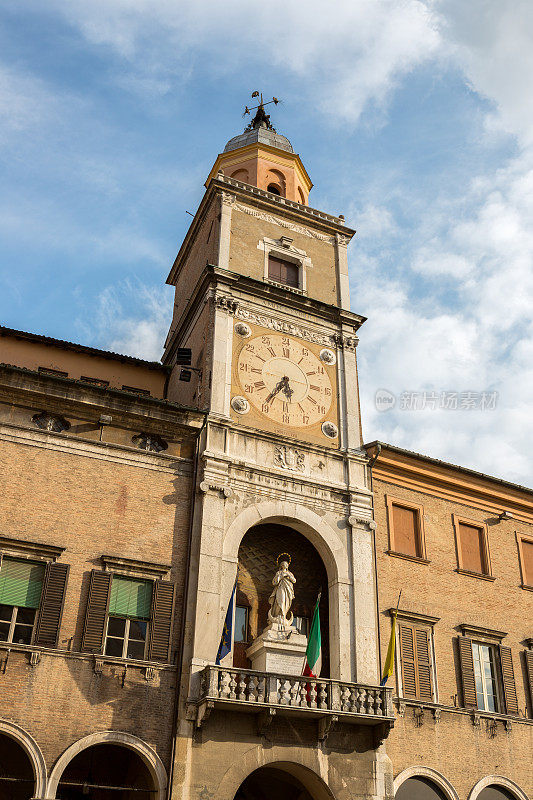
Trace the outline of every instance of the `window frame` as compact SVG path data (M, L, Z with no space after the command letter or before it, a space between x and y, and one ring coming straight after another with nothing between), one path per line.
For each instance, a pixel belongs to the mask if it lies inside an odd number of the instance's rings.
M144 643L144 650L142 658L134 658L128 655L129 634L131 621L137 622L138 618L132 617L127 617L109 613L107 615L105 637L104 635L103 655L107 658L117 658L132 661L146 661L149 638L150 626L150 619L146 620L140 620L146 623L146 633ZM122 637L113 636L108 633L110 619L124 619L125 623L125 628L123 640L122 654L118 656L109 654L106 651L108 639L121 640ZM132 641L141 641L135 639Z
M506 713L503 698L503 692L500 685L501 681L501 669L498 645L478 638L471 640L472 654L474 669L474 681L476 680L474 647L480 648L485 646L488 650L493 674L495 709L492 710L486 707L482 708L479 705L478 694L476 685L477 710L482 713L495 714ZM483 701L486 706L487 695L485 688L485 677L480 657L480 671L483 693Z
M519 557L519 561L521 580L521 588L529 591L533 591L533 582L529 583L527 580L528 576L526 572L524 556L522 545L523 542L533 545L533 536L516 532L516 537ZM531 576L532 580L533 576Z
M485 580L496 580L492 573L492 569L488 536L488 531L486 523L470 519L454 513L452 515L455 539L457 562L456 572L473 577ZM483 549L482 558L487 571L481 573L467 569L464 566L461 543L460 528L461 523L462 524L479 529L482 533L482 543Z
M264 251L264 270L263 277L265 282L275 286L279 286L284 288L288 291L300 294L306 294L307 290L307 270L313 266L311 259L304 250L294 247L292 238L283 234L279 239L273 239L266 237L260 239L257 246L259 250ZM298 269L298 287L293 287L274 280L269 277L269 256L294 264Z
M419 563L429 564L431 562L427 558L424 523L424 506L416 503L393 496L387 493L385 497L386 501L389 542L389 548L386 552L390 555ZM405 508L416 512L417 526L418 529L416 533L418 549L420 554L414 556L408 553L404 553L396 548L394 529L393 506Z
M38 617L39 608L33 609L34 613L34 618L33 623L31 626L31 632L30 642L21 643L13 641L13 636L16 625L22 625L28 628L30 627L29 623L18 623L17 620L19 610L23 606L11 606L7 604L2 604L11 609L12 611L9 626L8 638L5 640L0 640L0 644L6 645L10 644L16 646L29 646L33 645ZM0 620L0 622L6 624L8 620Z
M267 258L267 271L266 278L269 282L278 286L282 286L292 290L302 290L302 261L285 253L279 253L276 251L269 251ZM279 262L287 264L296 268L297 276L297 285L295 286L273 278L270 275L270 259L274 259Z

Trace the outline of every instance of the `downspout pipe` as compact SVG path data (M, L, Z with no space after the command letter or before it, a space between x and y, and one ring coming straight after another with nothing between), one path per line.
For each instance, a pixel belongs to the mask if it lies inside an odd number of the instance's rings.
M167 789L167 800L171 800L177 735L179 718L179 702L180 698L185 637L186 611L189 585L190 565L192 546L193 527L197 493L196 488L199 465L201 440L207 424L209 411L204 412L204 419L196 438L192 482L192 496L189 515L185 581L182 606L180 633L180 639L178 644L176 692L172 725L171 753Z

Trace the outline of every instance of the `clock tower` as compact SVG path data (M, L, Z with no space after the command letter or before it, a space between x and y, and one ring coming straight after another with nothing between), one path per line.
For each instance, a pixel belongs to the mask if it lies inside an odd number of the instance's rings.
M208 175L206 190L166 282L175 286L174 313L162 361L171 368L167 398L208 411L199 451L186 604L186 636L182 658L181 710L175 758L181 777L174 789L175 797L197 797L202 789L232 800L236 791L223 788L227 770L256 769L277 752L281 761L309 761L319 772L325 768L315 747L334 717L343 738L362 735L347 704L333 698L377 686L379 673L372 506L366 455L362 447L356 357L357 333L365 318L350 310L347 249L355 232L345 226L344 218L314 209L308 202L312 184L304 166L288 139L274 130L261 99L246 130L228 142ZM275 703L282 703L283 667L274 675L254 672L245 652L265 627L273 566L280 551L290 555L296 580L294 615L299 633L307 634L316 595L322 590L321 613L324 688L321 708L330 703L328 715L316 716L317 702L288 722ZM365 729L368 754L351 770L366 770L374 788L363 793L382 796L387 763L381 744L390 725L387 689L374 689L383 693L374 726ZM231 650L218 666L215 661L228 605L236 583ZM189 383L179 382L178 348L191 348L194 377ZM302 744L287 746L287 726L304 724ZM346 780L346 767L330 755L326 760ZM270 725L276 719L268 752L262 723ZM257 726L244 709L261 712ZM279 687L266 701L266 684ZM308 743L309 724L319 732Z

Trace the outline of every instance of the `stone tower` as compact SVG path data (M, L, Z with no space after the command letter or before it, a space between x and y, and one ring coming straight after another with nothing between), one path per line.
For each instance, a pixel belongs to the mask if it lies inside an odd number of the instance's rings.
M357 331L365 319L350 310L347 248L354 233L342 219L308 206L311 180L287 138L274 131L262 103L246 131L228 142L209 175L205 193L166 282L176 287L173 317L163 361L172 368L167 397L210 410L200 446L186 611L186 634L174 779L174 797L244 798L253 788L255 769L269 768L268 780L300 781L304 798L328 797L327 783L337 797L384 796L388 773L381 745L392 721L389 690L379 688L371 494L367 479L367 457L362 448L356 360ZM295 617L300 635L308 631L310 609L320 588L325 673L312 687L286 675L254 672L245 650L262 630L275 558L282 551L290 554L296 580ZM237 568L239 572L232 652L217 667L214 663ZM196 380L179 384L180 367L175 365L177 348L191 347ZM342 794L340 786L350 786L350 794Z

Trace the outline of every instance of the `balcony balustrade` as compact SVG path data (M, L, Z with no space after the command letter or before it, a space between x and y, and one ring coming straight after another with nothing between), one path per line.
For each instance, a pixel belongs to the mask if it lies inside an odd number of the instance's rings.
M315 717L319 720L319 739L325 739L331 728L338 721L360 725L381 726L381 738L385 738L394 723L394 715L391 688L359 684L322 678L313 678L275 673L268 673L210 665L201 672L200 694L196 702L196 726L200 729L213 709L224 709L261 715L259 725L262 730L276 714L310 718Z

